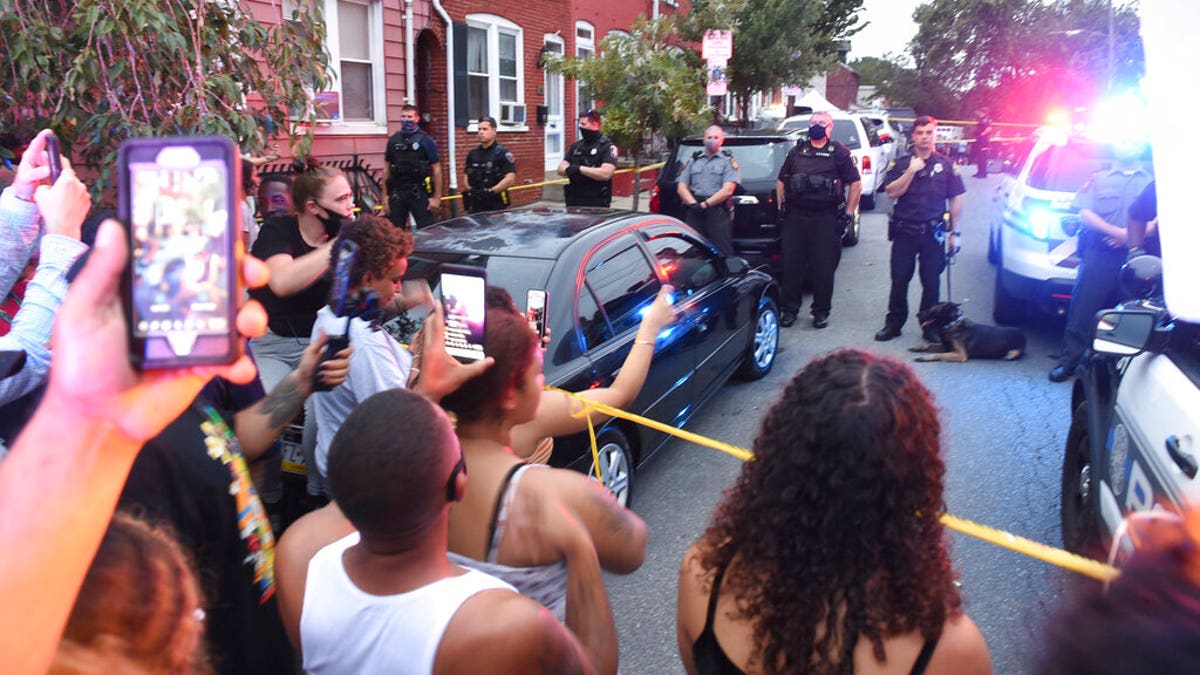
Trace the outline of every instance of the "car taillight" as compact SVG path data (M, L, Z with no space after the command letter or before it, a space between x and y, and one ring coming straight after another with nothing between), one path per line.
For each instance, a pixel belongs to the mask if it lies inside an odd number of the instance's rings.
M661 204L658 184L651 185L650 191L649 210L653 213L661 213Z
M872 165L870 156L864 156L862 159L862 170L865 174L865 172L871 171Z

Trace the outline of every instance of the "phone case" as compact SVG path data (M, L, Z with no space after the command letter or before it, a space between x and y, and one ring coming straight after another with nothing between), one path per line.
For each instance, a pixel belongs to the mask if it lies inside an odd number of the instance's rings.
M126 224L131 259L123 278L123 299L129 336L131 364L144 370L233 363L240 353L236 324L237 303L241 295L238 282L236 244L240 234L240 156L234 143L221 137L169 137L134 139L123 142L118 152L118 216Z
M440 286L444 312L444 331L446 352L460 361L470 362L485 358L486 312L486 271L482 268L448 264L442 264Z

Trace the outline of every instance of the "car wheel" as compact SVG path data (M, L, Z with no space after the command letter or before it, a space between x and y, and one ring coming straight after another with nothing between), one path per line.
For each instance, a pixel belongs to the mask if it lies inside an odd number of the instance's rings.
M1003 267L1001 263L997 268L994 287L993 306L993 319L997 324L1006 325L1011 325L1019 323L1023 320L1024 316L1023 308L1019 300L1010 295L1002 286L1001 277Z
M851 247L856 246L859 240L861 213L861 208L855 211L854 217L851 223L847 228L842 238L842 243L843 247Z
M861 210L869 211L875 208L875 194L862 194L860 199L859 206Z
M752 335L744 356L739 375L748 380L759 380L771 371L777 355L780 325L777 305L772 298L764 296L760 301Z
M634 458L632 447L624 433L618 428L611 426L602 431L597 438L601 481L608 490L613 493L619 503L626 507L631 505L634 468ZM589 475L595 479L596 473L595 461L590 464Z
M1088 425L1087 404L1085 400L1075 409L1066 445L1062 469L1061 490L1061 526L1064 545L1068 550L1079 553L1094 553L1100 546L1098 521L1099 517L1097 493L1098 483L1092 464L1091 442Z

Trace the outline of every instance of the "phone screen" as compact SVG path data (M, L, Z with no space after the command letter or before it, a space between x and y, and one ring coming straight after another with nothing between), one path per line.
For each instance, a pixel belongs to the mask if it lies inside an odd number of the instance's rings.
M546 291L534 289L527 292L527 302L526 317L532 330L541 338L545 338L546 320L546 309L547 295Z
M218 146L198 149L186 145L187 139L173 139L179 145L166 145L158 138L126 156L124 179L127 191L123 198L130 230L132 252L131 267L130 330L136 357L148 368L228 361L235 357L232 320L236 304L233 261L234 239L237 235L232 191L235 181L231 155Z
M486 308L485 295L486 282L481 269L478 274L457 272L447 269L442 272L440 288L444 309L444 323L445 345L447 353L463 362L484 359L484 335Z

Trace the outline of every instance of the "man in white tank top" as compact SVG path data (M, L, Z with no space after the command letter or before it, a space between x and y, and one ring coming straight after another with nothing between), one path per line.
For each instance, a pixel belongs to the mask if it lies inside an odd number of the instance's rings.
M397 389L374 394L351 412L331 442L328 463L329 488L344 515L357 530L317 551L303 572L280 579L280 593L304 589L297 601L302 606L297 637L294 622L289 627L302 650L304 670L311 673L348 673L379 672L439 675L466 672L511 673L595 673L594 658L546 609L491 576L455 566L447 558L448 505L461 498L467 483L461 450L448 419L439 407L414 392Z

